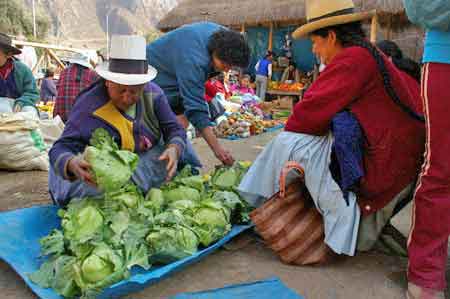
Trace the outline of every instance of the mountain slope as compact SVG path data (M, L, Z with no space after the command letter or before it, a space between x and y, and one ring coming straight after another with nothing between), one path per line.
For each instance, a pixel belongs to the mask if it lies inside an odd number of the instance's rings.
M49 34L59 43L70 44L74 46L91 45L103 43L106 39L107 23L107 15L109 20L109 30L110 34L119 33L123 34L130 33L146 34L153 30L155 24L171 9L177 4L177 0L35 0L38 11L48 16L51 21L51 26ZM24 0L26 5L31 9L32 0Z

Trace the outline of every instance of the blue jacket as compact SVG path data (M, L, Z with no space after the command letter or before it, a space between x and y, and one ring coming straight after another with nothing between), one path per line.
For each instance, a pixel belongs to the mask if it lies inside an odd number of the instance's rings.
M410 20L414 23L428 30L427 31L424 47L424 62L446 63L450 64L450 0L434 0L430 1L418 0L404 0L407 13Z
M256 70L256 74L259 75L263 76L268 77L269 73L269 66L272 62L269 60L265 58L260 60L259 59L258 69Z
M161 89L153 83L148 83L145 87L143 96L136 106L136 115L134 119L116 109L108 99L104 81L99 81L79 95L74 106L62 135L54 144L49 153L50 163L57 174L67 179L69 177L66 172L67 162L75 155L83 152L96 128L105 128L118 144L120 148L141 153L147 149L140 148L144 137L153 145L159 144L161 137L168 144L177 144L183 153L186 143L186 134L184 128L178 123L174 114L171 110Z
M217 31L226 28L217 24L208 22L202 22L184 26L168 33L147 46L147 58L150 64L157 69L158 74L154 82L162 88L172 106L176 103L181 102L184 107L184 112L189 121L198 129L202 129L208 126L210 122L208 106L204 99L205 90L204 85L207 79L208 74L213 71L210 54L207 47L211 36Z

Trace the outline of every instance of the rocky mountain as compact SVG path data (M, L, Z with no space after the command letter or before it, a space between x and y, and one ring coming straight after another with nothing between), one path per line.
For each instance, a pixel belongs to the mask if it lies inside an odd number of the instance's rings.
M178 0L34 0L38 11L48 16L51 22L51 28L49 33L57 43L75 46L97 46L105 43L107 30L111 34L117 33L121 34L134 33L145 35L152 31L156 23L171 9L177 4ZM26 5L31 9L33 0L24 0Z

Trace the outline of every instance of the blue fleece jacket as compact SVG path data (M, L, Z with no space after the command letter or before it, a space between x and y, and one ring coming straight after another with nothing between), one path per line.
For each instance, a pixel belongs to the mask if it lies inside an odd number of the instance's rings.
M147 58L150 64L158 70L158 74L154 82L162 88L168 99L172 107L177 103L181 102L184 107L184 114L188 119L196 128L201 129L209 126L210 122L208 106L204 99L205 90L204 85L207 79L208 74L213 71L210 53L208 50L208 44L211 36L217 31L226 28L217 24L208 22L202 22L184 26L168 33L147 46Z

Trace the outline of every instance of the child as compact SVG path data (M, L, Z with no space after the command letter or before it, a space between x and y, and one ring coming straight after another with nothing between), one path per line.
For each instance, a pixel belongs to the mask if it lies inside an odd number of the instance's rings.
M240 95L251 94L252 96L255 95L255 91L250 87L250 75L246 74L241 77L239 86L238 84L234 85L231 87L231 91L233 95Z

